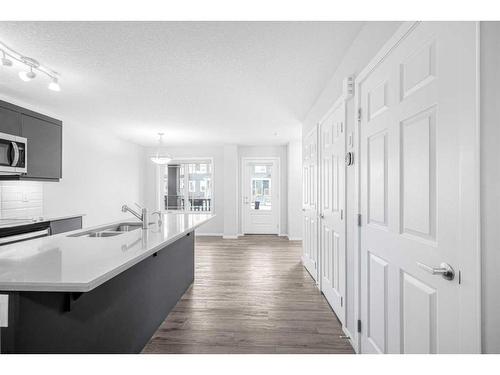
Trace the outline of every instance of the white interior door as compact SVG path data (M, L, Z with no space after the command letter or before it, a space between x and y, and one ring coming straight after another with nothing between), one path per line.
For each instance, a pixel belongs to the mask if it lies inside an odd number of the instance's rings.
M319 129L320 159L320 223L319 227L320 241L320 262L321 290L341 322L345 324L345 310L344 306L346 282L346 228L344 215L345 209L345 176L346 172L344 159L345 155L345 120L346 116L344 99L338 100L332 110L321 123Z
M475 175L474 164L468 157L473 157L476 102L476 25L470 22L424 22L410 28L376 65L361 73L357 83L361 118L359 126L360 156L360 207L362 221L360 231L361 280L360 291L362 331L361 336L361 352L368 353L454 353L467 351L467 341L478 341L465 332L477 323L467 319L477 307L476 301L464 298L464 290L474 284L475 271L462 273L462 281L458 276L459 271L467 269L469 256L474 250L474 232L477 218L468 209L477 198L469 187ZM455 277L451 280L451 273L431 274L433 267L435 273L443 272L447 264L455 270Z
M318 249L319 245L318 236L318 220L319 216L318 207L318 136L317 126L305 137L303 144L303 252L302 261L304 266L315 280L318 281Z
M279 234L279 164L277 159L243 159L242 203L243 213L243 234Z

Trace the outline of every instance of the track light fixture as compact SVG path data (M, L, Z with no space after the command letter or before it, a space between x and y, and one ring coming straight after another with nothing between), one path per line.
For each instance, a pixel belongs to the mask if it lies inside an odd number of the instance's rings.
M19 72L19 78L24 81L28 82L36 78L38 73L40 73L47 76L51 81L48 86L49 89L57 92L62 90L59 84L59 73L58 73L43 65L33 58L20 54L0 41L0 52L2 56L1 61L3 67L10 67L14 65L13 60L21 64L27 69Z

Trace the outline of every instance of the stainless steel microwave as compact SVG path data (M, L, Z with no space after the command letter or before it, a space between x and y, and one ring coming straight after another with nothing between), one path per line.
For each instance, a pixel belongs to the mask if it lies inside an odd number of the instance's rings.
M27 139L25 138L4 133L0 133L0 174L7 175L20 174L27 173Z

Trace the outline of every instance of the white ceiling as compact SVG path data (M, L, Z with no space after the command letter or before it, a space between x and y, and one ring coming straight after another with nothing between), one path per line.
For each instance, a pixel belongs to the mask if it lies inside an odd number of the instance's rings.
M157 139L156 132L166 132L165 143L174 144L236 143L241 144L279 144L300 137L301 122L333 73L362 26L363 22L0 22L0 40L21 53L33 57L61 74L61 93L47 91L48 80L43 77L29 83L22 82L17 76L18 68L0 68L0 89L3 94L56 115L69 125L72 121L107 128L121 137L142 145L154 145Z

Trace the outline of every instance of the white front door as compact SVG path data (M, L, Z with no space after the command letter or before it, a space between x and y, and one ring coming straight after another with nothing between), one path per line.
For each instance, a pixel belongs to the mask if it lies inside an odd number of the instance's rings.
M318 221L319 217L318 206L318 134L317 127L314 127L305 138L303 144L303 171L302 175L303 181L303 250L302 261L304 266L317 283L318 281L319 249L318 232Z
M243 159L242 188L243 234L279 234L279 167L279 163L277 159Z
M320 239L320 264L321 290L341 322L345 324L345 310L344 306L346 282L346 226L344 217L345 207L345 164L344 160L345 154L345 120L346 116L344 99L340 99L334 106L331 111L321 123L319 128L320 160L320 223L319 227Z
M361 316L361 352L366 353L455 353L469 351L477 340L476 322L471 319L478 300L466 298L464 293L475 283L476 271L458 273L468 267L475 245L476 216L470 209L476 200L474 189L474 159L476 112L476 25L471 22L424 22L409 28L378 63L358 77L358 90L361 119L359 124L360 158L360 198L361 226L360 230L361 280L360 288ZM443 272L449 264L456 274L431 274Z

